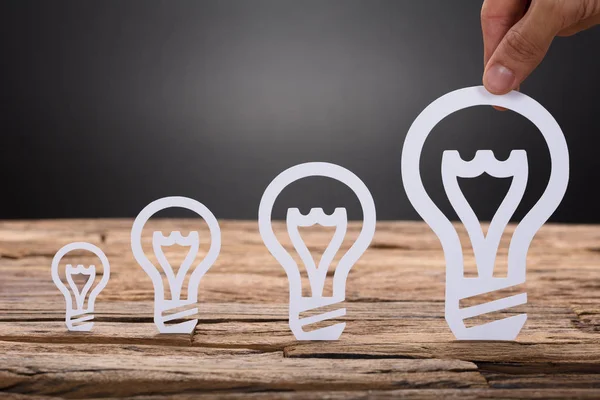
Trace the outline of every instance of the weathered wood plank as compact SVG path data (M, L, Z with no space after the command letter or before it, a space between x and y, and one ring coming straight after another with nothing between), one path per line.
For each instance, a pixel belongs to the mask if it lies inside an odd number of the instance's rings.
M297 342L288 328L288 282L284 271L263 245L255 221L220 221L224 242L220 257L200 284L199 323L193 335L159 335L152 322L154 286L132 257L129 240L132 220L49 220L45 221L0 221L0 395L79 397L176 396L184 392L205 398L446 398L600 398L600 352L600 229L596 226L545 225L536 236L528 254L527 283L518 289L528 292L528 304L499 314L505 316L526 312L529 319L516 342L456 342L444 319L445 264L439 241L425 224L418 222L379 222L372 246L352 269L347 282L346 315L333 322L346 322L346 328L339 342ZM67 332L63 322L64 300L52 282L49 271L53 255L64 243L87 240L100 246L111 260L111 282L97 299L94 330L89 333ZM206 235L206 228L194 220L163 219L150 222L148 232L199 229ZM332 232L317 229L301 232L310 250L317 254L323 251ZM466 274L475 274L474 258L464 229L457 225L464 251ZM506 273L506 248L515 225L510 225L498 251L497 273ZM275 227L285 247L294 252L281 222ZM72 255L64 261L94 263L93 256ZM167 250L166 257L176 262L183 254ZM360 224L350 223L349 236L356 237ZM345 241L341 248L347 249L351 242ZM329 269L330 280L336 266Z
M535 399L550 400L563 399L586 400L598 400L598 389L586 389L570 388L568 389L407 389L383 391L377 390L335 391L312 391L240 393L202 393L167 395L155 395L128 397L122 397L118 399L145 400L172 399L187 400L227 400L242 399L279 400L320 399L337 400L341 399L358 400L370 399L374 400L385 399L432 400L446 399L453 400L498 399L507 400ZM16 400L49 400L58 399L58 397L33 395L27 395L11 393L3 393L3 399ZM117 398L102 398L108 400Z
M600 375L597 369L594 373L588 374L579 372L563 374L559 373L548 373L549 370L541 371L537 374L531 373L523 373L524 369L521 369L521 373L510 373L482 372L491 388L595 388L598 390L597 394L600 395ZM515 367L511 367L513 372Z
M204 356L235 357L239 355L261 354L259 350L245 349L228 349L201 347L179 346L166 346L159 342L155 344L104 344L84 342L72 343L42 342L27 342L5 341L0 340L0 354L60 354L79 355L92 357L97 354L101 355L105 355L109 354L115 357L123 355L129 356L152 355L164 357L175 356L187 356L191 357L200 356Z
M69 332L63 322L9 322L0 324L0 340L7 341L13 341L51 343L77 343L106 344L110 343L121 344L149 344L169 346L190 346L192 342L192 336L187 334L159 335L153 323L116 323L108 322L95 324L91 332Z
M456 359L474 362L480 365L489 365L488 369L492 368L494 364L510 365L523 371L544 370L551 372L577 372L600 373L600 346L596 343L563 343L527 344L516 342L475 342L471 341L463 342L455 341L453 342L435 342L384 344L344 344L343 342L298 344L285 347L284 352L285 357L300 358L397 358L420 359L436 358L445 359Z
M185 392L280 390L330 390L418 388L455 387L487 387L487 383L473 363L451 360L304 360L282 358L281 353L267 353L259 355L239 355L234 358L228 357L200 356L196 354L172 356L166 357L146 354L113 356L109 353L90 355L70 354L68 364L60 357L60 353L10 353L0 355L0 390L11 391L26 391L41 394L80 397L126 396L158 393L165 394ZM110 387L105 386L104 382L110 382Z

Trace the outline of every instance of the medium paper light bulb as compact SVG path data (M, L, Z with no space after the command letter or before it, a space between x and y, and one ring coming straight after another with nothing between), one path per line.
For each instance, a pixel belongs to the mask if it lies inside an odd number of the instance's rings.
M297 165L282 172L269 184L262 197L259 208L259 229L265 245L285 270L289 281L289 325L297 340L338 340L345 327L345 322L308 332L304 330L304 326L345 315L346 310L343 308L305 318L300 318L300 313L344 302L346 281L351 268L369 246L375 231L376 217L374 202L365 184L356 175L344 168L330 163L315 162ZM333 295L325 298L322 294L328 267L343 242L347 226L347 217L345 208L338 208L330 215L326 215L321 208L314 208L306 215L302 215L296 207L288 209L286 223L288 233L297 252L306 267L313 296L307 297L302 296L302 285L299 267L292 257L276 238L272 225L272 210L277 197L285 187L299 179L311 176L319 176L335 179L345 184L355 192L361 205L363 213L363 223L361 231L355 242L339 261L333 277ZM335 232L317 267L314 262L306 245L300 236L298 227L312 226L316 224L335 227Z
M202 204L192 199L184 197L165 197L151 203L142 210L135 220L131 232L131 244L134 257L153 282L155 298L154 305L154 321L160 333L191 333L199 320L194 319L170 325L165 324L167 322L191 316L197 314L198 288L201 279L216 260L220 252L221 240L221 235L218 221L209 209ZM142 246L142 232L147 221L156 213L167 208L183 208L193 211L205 220L209 228L211 243L208 253L198 264L194 266L199 247L199 236L197 231L190 232L187 236L183 236L179 231L173 231L166 237L159 231L154 232L152 238L153 249L159 265L155 265L146 255ZM188 252L176 274L163 252L162 247L176 245L188 247ZM162 277L159 268L163 270L167 279L171 295L170 299L165 298L165 290ZM185 278L190 269L192 271L188 282L187 298L180 298ZM183 311L171 312L178 308L184 308Z

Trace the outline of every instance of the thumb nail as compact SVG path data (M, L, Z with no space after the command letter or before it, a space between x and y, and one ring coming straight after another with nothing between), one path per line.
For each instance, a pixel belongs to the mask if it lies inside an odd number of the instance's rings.
M496 94L503 94L508 92L513 89L515 79L515 75L513 71L500 64L494 64L487 69L484 74L483 81L484 85L489 92Z

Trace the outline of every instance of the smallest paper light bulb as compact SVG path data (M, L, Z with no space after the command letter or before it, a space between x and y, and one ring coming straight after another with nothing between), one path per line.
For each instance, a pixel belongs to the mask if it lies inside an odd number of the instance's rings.
M107 258L103 251L96 246L89 243L81 242L75 242L62 247L56 254L53 259L51 267L51 272L53 281L65 298L66 308L66 315L65 320L68 330L73 331L90 331L93 326L93 315L96 297L103 289L106 285L110 277L110 266ZM103 269L102 278L94 287L97 271L95 265L90 265L86 267L80 263L75 267L71 264L66 265L65 272L66 279L68 286L62 280L59 273L59 268L62 258L69 252L76 250L84 250L92 252L100 259ZM75 283L73 276L79 274L87 277L87 281L80 290Z

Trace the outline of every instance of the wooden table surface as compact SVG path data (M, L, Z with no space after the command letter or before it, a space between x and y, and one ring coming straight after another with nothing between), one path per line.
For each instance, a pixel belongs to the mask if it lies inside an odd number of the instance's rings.
M528 320L516 342L457 342L444 321L445 264L439 241L423 222L379 222L372 245L350 272L346 294L346 329L338 342L298 342L290 332L287 320L288 283L283 269L265 249L254 222L220 221L223 241L220 257L200 283L198 324L193 335L159 335L153 323L153 283L133 259L129 239L132 220L1 221L0 230L0 396L25 399L49 396L79 398L187 396L209 398L388 398L600 398L600 226L546 225L539 231L528 252L527 283L517 290L528 292L528 305L484 318L501 318L516 312L528 312ZM50 261L58 249L72 241L87 241L102 247L111 262L111 280L96 301L95 326L90 333L67 332L64 322L65 301L50 277ZM207 231L197 220L153 220L147 231L200 230L201 240L207 238ZM319 254L328 243L331 231L309 228L301 233L312 252ZM503 239L497 262L497 275L506 274L506 251L512 225ZM476 273L469 242L461 230L467 274ZM94 263L94 258L83 253L70 256L65 262ZM284 225L279 223L276 230L287 248L292 249L284 231ZM344 248L356 237L359 225L352 224ZM168 254L170 261L184 256L174 251Z

